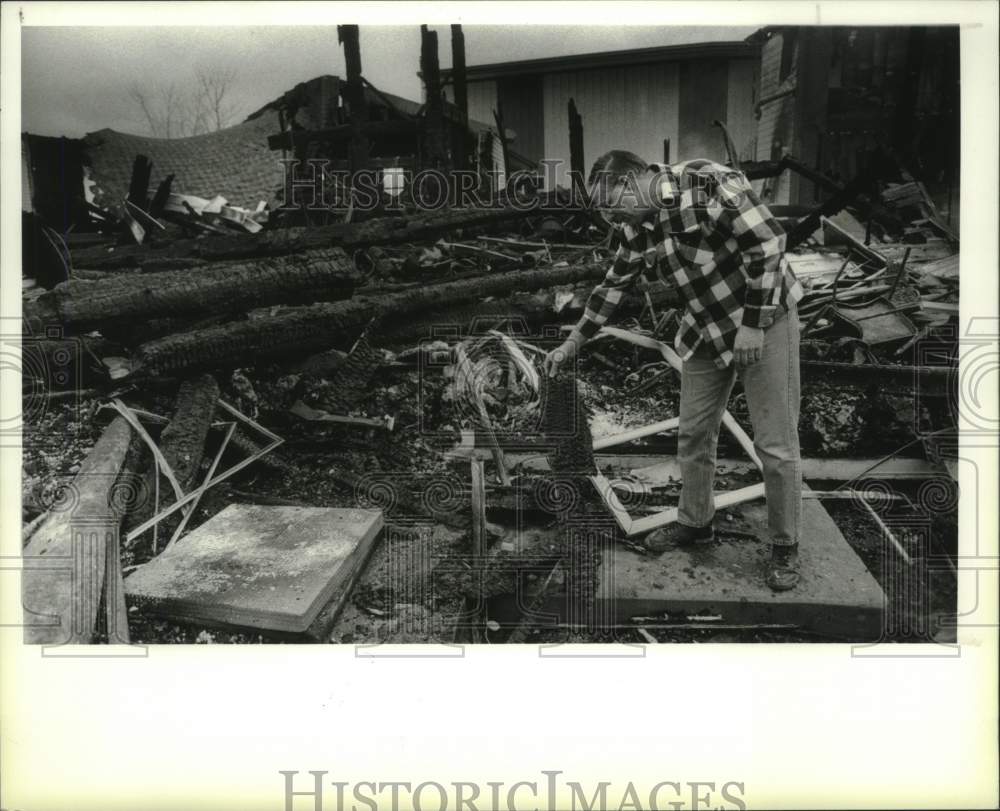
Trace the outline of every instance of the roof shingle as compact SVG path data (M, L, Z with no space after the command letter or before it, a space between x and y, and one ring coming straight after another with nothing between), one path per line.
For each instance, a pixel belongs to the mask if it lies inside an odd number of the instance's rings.
M211 198L220 194L232 205L254 209L261 200L272 201L282 186L283 178L280 156L268 148L267 138L280 130L277 111L268 110L252 120L211 133L183 138L165 139L138 136L105 129L86 135L83 140L85 161L91 168L91 177L97 184L94 190L96 204L111 208L120 207L128 192L134 158L139 154L147 156L153 163L149 194L169 174L175 175L172 187L173 192Z

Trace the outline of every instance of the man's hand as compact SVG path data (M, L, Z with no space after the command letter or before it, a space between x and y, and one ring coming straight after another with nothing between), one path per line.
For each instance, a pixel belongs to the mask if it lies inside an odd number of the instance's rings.
M761 358L764 339L764 329L741 325L738 330L734 345L734 362L740 366L748 366L758 362Z
M572 338L569 338L558 347L548 353L545 358L543 364L543 369L547 376L551 378L556 376L561 365L572 360L578 350L578 342Z

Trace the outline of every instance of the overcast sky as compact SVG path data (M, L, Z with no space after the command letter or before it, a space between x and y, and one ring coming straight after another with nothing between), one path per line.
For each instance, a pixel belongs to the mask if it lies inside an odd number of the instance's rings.
M344 62L335 27L126 27L82 28L24 27L22 38L22 130L43 135L80 136L106 127L121 131L148 134L146 123L128 96L127 89L132 82L151 88L172 83L181 89L191 85L194 69L232 68L239 74L232 93L241 119L300 82L324 74L344 75ZM469 65L592 52L697 42L744 39L754 27L682 27L678 26L586 27L465 25L466 60ZM422 98L418 72L421 35L418 26L362 26L360 30L363 74L378 88L416 100ZM439 55L442 68L451 67L449 26L433 26L439 33Z

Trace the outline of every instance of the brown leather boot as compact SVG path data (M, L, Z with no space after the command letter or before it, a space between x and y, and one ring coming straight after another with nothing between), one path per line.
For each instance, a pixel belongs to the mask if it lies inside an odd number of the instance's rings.
M702 527L692 527L678 523L674 523L665 527L652 531L641 542L644 547L654 553L660 554L671 548L712 543L715 539L714 530L712 523Z
M798 543L788 545L782 545L772 544L771 551L771 558L767 566L766 583L771 589L777 591L786 591L792 589L798 584L800 577L798 571Z

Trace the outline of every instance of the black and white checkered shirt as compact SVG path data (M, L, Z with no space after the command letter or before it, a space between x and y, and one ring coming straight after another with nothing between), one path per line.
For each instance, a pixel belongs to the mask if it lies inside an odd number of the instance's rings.
M655 174L637 181L654 183L656 205L634 224L622 226L623 238L608 274L592 293L576 329L589 340L613 314L625 290L643 274L650 279L657 278L676 289L686 306L676 340L677 352L687 360L703 340L708 344L718 367L725 368L732 362L734 338L740 325L767 328L779 307L786 308L803 297L803 291L784 255L786 235L740 171L705 160L694 160L658 168Z

